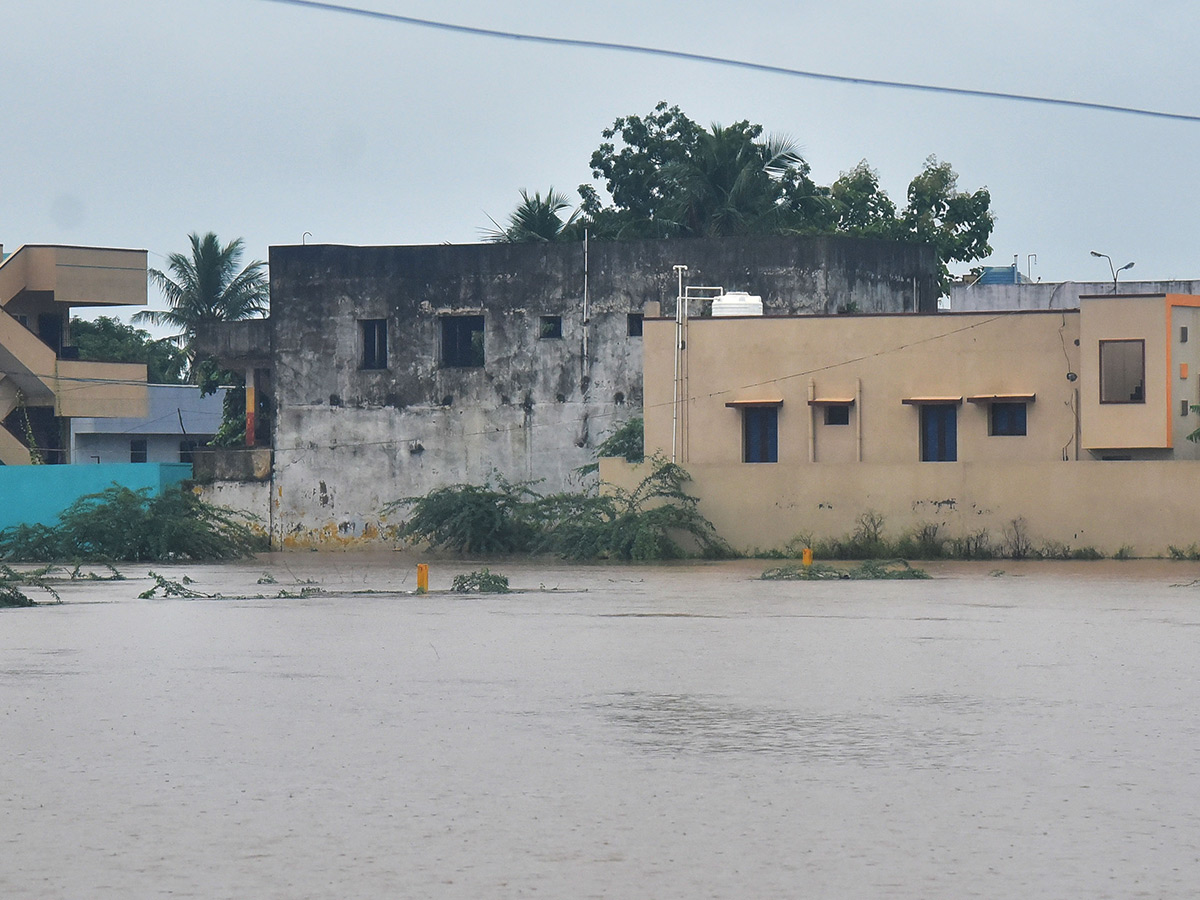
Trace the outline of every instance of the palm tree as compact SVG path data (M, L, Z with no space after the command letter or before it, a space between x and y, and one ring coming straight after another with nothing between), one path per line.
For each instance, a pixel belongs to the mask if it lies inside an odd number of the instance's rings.
M660 174L668 214L682 236L722 236L755 233L771 233L781 228L788 187L796 174L805 175L806 166L795 144L788 139L773 136L759 142L760 127L745 121L726 127L715 124L708 130L699 132L694 148L687 158L664 167Z
M510 216L506 227L491 219L495 228L484 230L485 238L491 242L553 242L574 239L571 228L580 212L576 209L564 220L560 214L572 207L569 200L551 186L544 199L538 191L531 196L525 189L520 191L522 201Z
M265 262L254 261L239 270L244 243L238 238L223 246L215 234L210 232L202 237L194 233L189 235L191 254L172 253L167 259L170 275L155 269L148 270L150 277L162 291L170 307L166 310L144 310L133 316L134 323L147 322L180 330L169 339L187 350L189 361L194 364L193 344L197 326L207 322L239 320L258 317L266 313L269 305L269 285Z

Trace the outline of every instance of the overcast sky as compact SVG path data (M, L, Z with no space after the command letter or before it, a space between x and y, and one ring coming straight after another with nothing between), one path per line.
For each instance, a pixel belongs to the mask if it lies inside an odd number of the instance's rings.
M704 125L748 119L798 141L818 183L827 184L865 157L899 206L911 178L931 153L955 166L963 189L990 188L996 217L991 264L1019 264L1045 281L1109 278L1107 263L1089 256L1090 249L1136 265L1131 278L1200 278L1196 248L1200 123L815 81L649 56L478 37L257 0L7 0L1 3L0 240L10 252L23 242L145 247L155 268L194 231L244 238L249 257L265 259L270 245L301 243L396 244L472 242L516 205L519 189L568 191L591 178L587 160L616 116L647 113L664 98ZM369 9L500 30L662 47L839 75L1028 94L1200 115L1197 8L1193 2L1045 2L714 0L643 2L360 0Z

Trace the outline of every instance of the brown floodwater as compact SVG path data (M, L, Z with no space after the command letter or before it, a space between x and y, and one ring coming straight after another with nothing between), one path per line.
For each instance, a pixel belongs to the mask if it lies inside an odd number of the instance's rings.
M0 612L0 896L18 898L512 898L853 898L1191 898L1200 873L1200 564L1159 562L932 564L928 581L795 583L756 580L768 563L745 561L650 567L490 561L513 582L514 594L470 597L437 592L481 563L432 559L432 594L414 596L416 557L405 554L295 554L235 564L151 567L171 579L228 599L136 598L152 584L145 567L123 566L129 581L67 584L60 605Z

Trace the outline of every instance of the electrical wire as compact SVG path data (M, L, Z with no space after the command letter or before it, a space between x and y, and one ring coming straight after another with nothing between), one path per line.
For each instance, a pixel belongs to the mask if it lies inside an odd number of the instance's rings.
M388 21L399 24L488 38L645 55L737 68L770 74L866 87L878 87L995 100L1012 101L1104 112L1111 112L1179 121L1200 122L1200 116L1113 104L939 85L829 74L706 54L624 43L540 35L449 23L316 0L263 0L267 2Z

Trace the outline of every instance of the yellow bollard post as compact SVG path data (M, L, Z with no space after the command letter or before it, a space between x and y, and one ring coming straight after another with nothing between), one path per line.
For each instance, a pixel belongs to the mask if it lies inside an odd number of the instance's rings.
M802 556L802 563L805 568L811 567L813 560L813 553L812 549L807 547L803 549Z
M417 564L417 592L423 594L428 592L429 568L428 564Z

